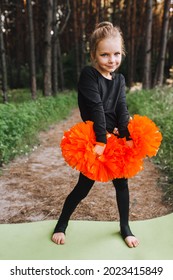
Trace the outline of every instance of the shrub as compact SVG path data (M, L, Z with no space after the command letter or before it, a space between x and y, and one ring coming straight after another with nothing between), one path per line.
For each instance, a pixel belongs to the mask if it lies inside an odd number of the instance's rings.
M131 114L138 113L136 114L146 115L154 121L160 129L162 133L163 139L161 146L157 155L154 159L155 163L159 165L161 169L164 173L167 183L165 186L165 192L168 199L171 197L171 202L173 205L173 171L172 173L173 167L173 149L172 132L173 116L172 112L173 102L173 88L165 87L163 88L156 88L152 90L144 90L132 93L127 93L127 101L129 110Z
M59 94L56 98L52 97L43 98L39 98L35 101L28 101L23 103L13 104L5 104L7 105L0 104L0 163L6 163L17 155L24 153L27 151L38 141L37 136L39 131L48 128L49 125L58 121L64 118L69 114L70 110L76 106L76 92L67 92L63 94Z

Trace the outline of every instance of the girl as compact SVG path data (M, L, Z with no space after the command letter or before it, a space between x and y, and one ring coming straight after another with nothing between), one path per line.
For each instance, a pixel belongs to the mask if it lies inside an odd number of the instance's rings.
M106 136L107 132L114 133L118 131L119 137L126 137L128 145L132 146L133 142L129 138L129 133L127 127L129 119L129 113L127 109L125 94L125 83L124 78L122 75L115 72L119 67L121 63L123 55L125 55L124 43L122 34L119 28L114 26L109 22L103 22L97 25L90 38L90 54L92 62L92 66L85 66L81 73L78 85L78 104L82 120L85 121L89 120L94 122L94 129L96 137L96 144L93 151L98 155L103 155L106 145ZM81 200L85 198L91 189L94 183L95 182L80 173L78 183L66 199L59 219L53 233L52 241L58 244L65 244L65 232L71 215ZM128 182L126 178L116 179L116 178L112 181L116 191L116 197L120 219L120 233L126 244L130 247L136 247L139 243L137 239L131 232L128 221L129 219L129 197Z

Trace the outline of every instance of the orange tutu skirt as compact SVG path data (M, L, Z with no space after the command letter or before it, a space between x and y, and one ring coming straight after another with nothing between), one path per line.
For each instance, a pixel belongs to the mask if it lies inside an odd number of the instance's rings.
M89 121L76 124L69 130L65 132L60 145L61 146L62 154L66 162L73 168L75 168L89 178L97 181L106 182L115 178L131 178L143 169L143 159L147 156L151 157L156 155L162 140L162 136L154 122L145 116L134 115L134 117L129 121L128 128L130 136L133 141L133 147L129 147L126 143L126 138L119 138L113 134L107 134L107 144L105 149L103 155L99 156L94 153L93 149L96 144L96 139L93 127L93 122Z

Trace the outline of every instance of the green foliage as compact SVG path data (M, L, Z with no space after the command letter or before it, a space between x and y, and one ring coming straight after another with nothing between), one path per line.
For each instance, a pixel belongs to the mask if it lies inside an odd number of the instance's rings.
M172 111L173 105L173 88L163 87L165 88L156 88L152 90L146 90L138 91L133 93L129 92L127 95L127 101L129 110L131 114L135 114L145 115L152 119L157 125L162 133L163 139L161 146L157 155L154 160L160 166L164 173L167 179L167 183L169 183L165 185L165 191L168 198L172 197L172 204L173 202L173 136L172 132L173 120L173 115Z
M8 90L8 102L11 103L12 103L16 104L21 103L28 101L32 100L31 99L31 93L30 89L24 88L26 89L14 89ZM42 92L41 91L37 91L37 97L41 97L42 96ZM2 96L0 96L0 103L3 103Z
M6 105L0 104L0 164L5 163L12 159L17 155L25 153L29 151L31 147L38 141L37 139L38 131L48 128L49 125L58 121L66 117L72 108L76 106L76 92L65 92L67 93L59 94L56 98L50 97L45 98L41 97L34 101L26 101L22 103L14 104L8 104Z

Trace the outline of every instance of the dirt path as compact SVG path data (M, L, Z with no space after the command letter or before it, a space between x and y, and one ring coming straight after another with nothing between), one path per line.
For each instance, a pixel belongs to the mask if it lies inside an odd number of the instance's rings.
M34 150L28 157L19 158L4 168L3 174L0 178L0 223L13 223L35 221L50 219L56 219L60 212L65 198L74 186L78 178L78 172L67 166L62 157L59 145L61 139L63 135L63 131L67 129L80 120L79 114L76 108L67 120L62 121L56 125L51 127L49 131L40 133L40 139L41 145ZM160 175L158 171L151 161L145 160L145 169L129 181L131 202L130 215L130 220L141 220L155 217L165 215L171 212L171 208L167 205L163 204L162 199L163 195L161 189L157 186L157 181ZM86 199L78 206L72 217L73 219L94 220L117 220L118 216L117 207L115 203L115 192L111 182L107 183L99 183L97 182Z

